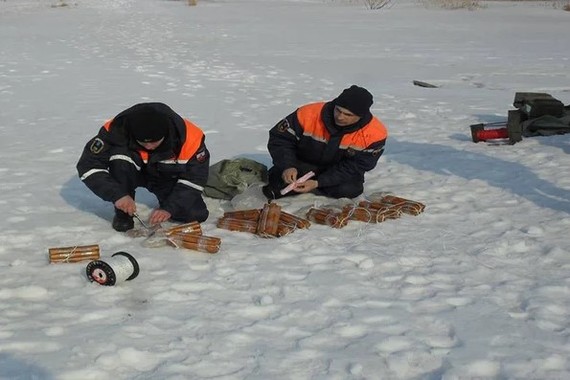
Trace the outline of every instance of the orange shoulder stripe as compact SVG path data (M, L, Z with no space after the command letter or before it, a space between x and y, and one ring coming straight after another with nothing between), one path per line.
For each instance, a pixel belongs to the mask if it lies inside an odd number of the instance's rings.
M184 119L186 130L186 138L179 155L178 160L180 162L186 162L190 160L195 154L201 145L204 134L203 131L194 124L188 120Z
M371 121L361 129L343 136L341 140L340 147L342 149L352 148L358 150L363 150L375 142L381 141L387 138L387 129L383 123L374 116ZM317 141L328 142L330 138L330 134L321 118L321 112L325 104L324 102L310 104L300 107L297 111L297 117L303 129L303 134Z
M380 120L375 117L373 117L371 121L362 129L346 135L341 139L340 148L344 149L351 148L358 150L364 150L373 143L387 139L387 130L384 124Z
M297 117L303 129L303 133L305 136L309 136L318 141L327 142L329 139L330 135L321 118L321 112L325 104L324 102L319 102L305 105L300 107L297 111Z
M110 127L112 123L112 121L115 119L110 119L106 121L103 126L105 129L105 130L109 132L110 131Z

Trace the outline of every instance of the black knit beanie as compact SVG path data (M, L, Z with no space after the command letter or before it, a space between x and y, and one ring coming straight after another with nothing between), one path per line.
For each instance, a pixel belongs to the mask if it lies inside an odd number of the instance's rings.
M356 85L353 85L345 90L332 102L336 105L347 109L356 115L361 117L366 115L370 112L370 108L373 103L373 97L371 93L364 88Z
M128 120L129 128L134 138L139 142L154 142L160 140L168 134L170 120L167 115L161 113L151 108L147 108L129 115Z

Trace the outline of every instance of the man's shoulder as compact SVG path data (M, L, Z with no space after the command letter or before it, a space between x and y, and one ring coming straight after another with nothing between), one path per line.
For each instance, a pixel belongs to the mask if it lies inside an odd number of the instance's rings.
M299 107L299 109L306 108L319 108L325 105L327 103L323 101L318 101L320 102L313 102L305 104Z
M319 117L322 109L326 103L324 102L316 102L312 103L309 103L302 106L298 108L296 112L297 116L305 117L312 116Z
M100 130L97 136L109 144L116 146L127 145L128 142L126 136L126 132L124 123L122 119L113 118L115 119L108 120Z
M359 134L363 137L367 145L372 144L370 143L381 141L386 139L388 135L388 132L386 127L381 120L373 116L369 123L357 132Z
M368 124L373 127L372 128L380 130L387 134L387 128L385 124L378 118L375 116L373 116L370 123Z
M179 118L181 119L175 121L175 125L179 128L185 130L188 135L194 138L198 136L204 135L204 132L200 127L190 120L186 118Z

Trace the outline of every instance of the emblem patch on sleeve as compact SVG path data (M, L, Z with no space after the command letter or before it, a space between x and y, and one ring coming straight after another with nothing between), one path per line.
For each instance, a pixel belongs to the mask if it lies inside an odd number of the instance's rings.
M196 156L196 160L201 163L205 161L207 157L206 151L205 150L201 150L203 151L198 152Z
M93 154L97 154L101 152L103 150L104 146L104 142L99 138L95 138L91 144L90 146L90 150Z

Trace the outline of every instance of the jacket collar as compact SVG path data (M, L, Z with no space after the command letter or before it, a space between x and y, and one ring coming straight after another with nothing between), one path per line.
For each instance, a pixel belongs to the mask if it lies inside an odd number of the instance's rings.
M363 128L372 120L372 115L370 112L366 115L360 118L359 121L351 125L346 126L342 127L337 126L334 120L334 101L326 102L321 112L321 117L327 129L332 136L339 135L343 135L354 132Z

